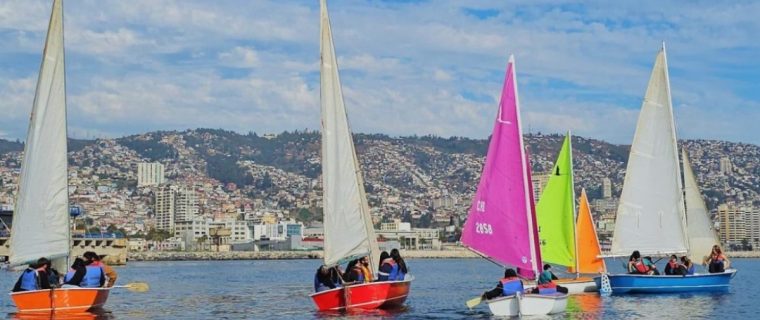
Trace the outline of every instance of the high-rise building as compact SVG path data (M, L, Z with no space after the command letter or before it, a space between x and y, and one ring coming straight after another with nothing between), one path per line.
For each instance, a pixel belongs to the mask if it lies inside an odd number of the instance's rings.
M550 176L549 174L532 174L531 176L531 180L533 188L534 194L534 199L537 203Z
M175 192L175 217L174 215L175 222L182 221L188 221L195 217L199 213L197 197L194 190L188 187L178 187Z
M165 185L158 188L154 193L154 209L156 224L156 228L160 230L165 230L169 231L174 229L175 200L175 194L171 186Z
M161 184L165 182L164 175L164 165L160 163L139 163L137 172L138 180L138 187L149 186L156 186Z
M156 228L161 230L174 231L176 222L182 222L189 221L196 217L199 211L197 198L193 189L188 187L183 187L171 185L162 185L154 192L155 200L155 208L154 208L156 224Z
M728 175L732 174L733 170L733 166L729 157L721 157L719 161L720 173L724 175Z
M602 179L602 192L603 198L608 199L612 197L612 189L611 180L606 177Z
M717 209L720 225L719 234L721 242L727 245L740 245L746 242L756 248L760 248L760 208L755 207L750 203L738 204L734 203L720 204Z

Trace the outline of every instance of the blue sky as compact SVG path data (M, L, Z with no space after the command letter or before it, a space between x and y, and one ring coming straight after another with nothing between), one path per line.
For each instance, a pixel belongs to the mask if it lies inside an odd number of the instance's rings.
M678 138L701 138L760 143L760 58L760 1L634 2L525 0L521 1L363 1L331 0L329 4L336 48L349 115L354 131L395 135L430 134L483 138L489 136L508 55L515 53L524 125L533 132L572 132L617 143L630 143L649 74L662 40L667 44ZM307 1L68 0L64 3L70 136L79 137L113 137L146 131L210 127L240 131L272 132L319 127L318 40L318 0ZM0 132L0 137L24 139L51 4L49 0L3 0L0 4Z

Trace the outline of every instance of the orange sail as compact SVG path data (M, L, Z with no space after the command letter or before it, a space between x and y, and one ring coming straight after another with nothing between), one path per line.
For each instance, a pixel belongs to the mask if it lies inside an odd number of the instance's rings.
M581 193L577 224L577 247L578 271L569 268L568 272L589 273L600 273L606 271L606 266L604 260L600 257L601 251L589 205L585 190L584 188Z

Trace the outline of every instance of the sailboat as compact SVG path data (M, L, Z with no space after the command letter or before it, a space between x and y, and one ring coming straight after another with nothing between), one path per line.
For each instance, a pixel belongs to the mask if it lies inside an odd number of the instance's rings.
M373 274L377 273L380 254L364 189L364 184L356 154L349 125L341 87L327 8L325 0L320 0L321 57L320 76L322 127L322 168L324 215L324 265L332 267L350 259L368 256ZM319 311L341 311L360 309L394 308L402 305L406 299L414 276L407 274L403 281L385 281L345 286L312 294L311 298Z
M697 254L696 250L706 250L701 247L692 247L690 241L704 234L699 230L710 226L701 219L707 214L695 206L693 212L687 216L684 199L677 147L665 48L664 43L656 58L643 103L630 153L612 241L611 257L626 257L636 249L644 256L665 256L673 254ZM648 293L726 291L737 270L729 269L722 273L676 276L624 274L608 275L612 293ZM696 182L692 180L686 190L691 198L701 197L695 187ZM596 285L601 285L602 277L595 277ZM687 172L687 180L693 179L693 173ZM702 246L698 241L693 245Z
M542 259L546 262L567 267L569 272L576 272L575 279L560 279L555 282L567 288L569 294L599 291L592 277L580 277L580 273L591 274L603 273L606 269L603 259L598 257L600 249L587 199L584 190L581 197L580 213L576 221L575 207L574 174L572 162L572 146L570 132L564 140L556 162L550 174L548 181L536 206Z
M19 186L12 226L9 263L12 267L36 262L41 256L50 259L58 270L67 270L71 247L69 217L68 188L66 102L62 0L54 0L33 105L19 180ZM110 288L61 288L16 292L10 294L20 313L77 313L103 306L108 298Z
M517 267L520 275L528 279L536 279L542 265L538 242L538 235L530 174L530 166L521 131L514 58L510 56L505 77L499 108L480 181L463 229L461 240L463 244L471 250L499 265ZM496 316L541 315L564 312L567 302L567 295L560 293L548 295L544 294L519 294L487 300L490 311Z

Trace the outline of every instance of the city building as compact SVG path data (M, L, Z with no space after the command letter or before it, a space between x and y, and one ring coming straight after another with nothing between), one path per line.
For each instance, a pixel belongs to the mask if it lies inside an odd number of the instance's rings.
M741 246L748 244L755 248L760 248L760 208L754 206L750 203L726 203L718 205L717 212L720 224L719 231L719 236L722 243L728 246Z
M537 203L539 199L547 182L548 182L550 175L548 174L540 174L536 173L531 175L531 180L534 192L534 199Z
M602 195L604 199L608 199L612 197L612 184L610 179L606 177L602 179Z
M138 163L137 177L138 183L137 187L150 186L157 186L165 182L164 171L165 169L163 164L159 163L146 163Z
M730 158L726 157L721 157L719 161L720 174L725 175L730 175L733 171L733 166L731 161Z
M199 211L198 206L198 200L194 190L188 187L172 185L161 185L156 190L154 194L155 200L154 209L156 224L156 228L162 230L173 231L177 222L189 221L193 219L197 216Z

